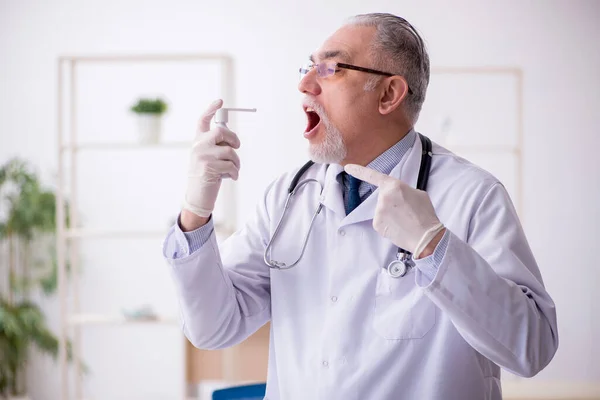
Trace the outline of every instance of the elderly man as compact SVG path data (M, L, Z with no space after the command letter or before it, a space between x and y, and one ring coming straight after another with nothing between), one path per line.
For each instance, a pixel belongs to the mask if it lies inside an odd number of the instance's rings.
M184 206L179 219L166 238L164 248L180 298L184 333L198 348L213 349L236 345L271 320L267 399L501 400L500 368L528 378L540 372L554 356L558 344L556 312L506 189L494 176L423 137L414 130L429 82L429 59L421 37L406 20L386 13L355 16L325 41L302 72L299 89L304 95L308 123L305 134L313 163L278 178L267 187L253 219L220 246L217 242L210 218L223 175L237 179L240 163L235 151L241 143L235 133L222 128L210 129L210 121L222 102L213 103L201 120L194 145Z

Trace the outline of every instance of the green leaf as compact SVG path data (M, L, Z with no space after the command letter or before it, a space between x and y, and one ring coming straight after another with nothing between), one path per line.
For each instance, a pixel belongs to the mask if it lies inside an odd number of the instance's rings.
M41 279L40 279L39 283L42 290L45 295L49 295L55 292L58 284L58 266L56 260L57 259L53 259L52 267L49 273Z
M136 104L131 107L131 111L138 113L145 114L156 114L160 115L166 112L168 108L167 104L163 100L159 98L154 99L144 98L140 98Z
M1 279L8 279L11 289L10 303L5 293L0 293L0 397L22 392L23 388L17 386L20 382L19 378L26 364L30 347L35 346L42 352L56 358L58 353L59 341L48 328L43 312L35 303L21 300L17 294L27 289L34 289L38 286L47 294L53 293L57 285L57 269L55 249L56 211L56 198L53 192L42 186L37 175L28 163L15 157L0 167L0 239L20 244L15 247L23 250L24 257L15 257L12 261L20 264L10 265L2 260L0 271L5 274ZM69 226L68 202L65 202L65 225ZM73 360L70 340L67 344L67 353L69 360ZM27 276L22 274L25 265L28 272Z

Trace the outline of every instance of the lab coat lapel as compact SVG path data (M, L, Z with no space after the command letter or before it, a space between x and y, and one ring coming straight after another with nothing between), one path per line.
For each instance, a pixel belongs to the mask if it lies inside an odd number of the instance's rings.
M416 188L416 186L421 159L422 145L418 134L415 142L410 150L394 168L389 175L406 183ZM379 194L379 187L373 193L342 221L342 226L357 223L364 221L373 220ZM342 209L343 207L343 199L342 201Z
M337 214L340 218L344 218L345 214L345 210L342 192L343 188L337 180L337 175L343 171L343 166L336 164L329 164L325 177L325 185L321 199L321 203L327 208Z

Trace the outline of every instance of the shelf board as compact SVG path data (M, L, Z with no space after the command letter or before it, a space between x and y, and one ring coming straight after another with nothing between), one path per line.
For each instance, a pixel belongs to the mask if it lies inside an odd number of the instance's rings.
M164 54L149 54L130 54L82 55L64 55L59 57L59 61L82 62L140 62L163 62L186 61L208 61L231 62L231 56L226 54L219 53L205 54L177 53L162 55Z
M177 318L163 316L159 316L155 319L146 319L142 318L138 319L127 318L124 316L117 314L112 315L96 314L73 314L68 319L68 324L71 326L94 325L116 325L139 324L175 325L180 324Z
M128 231L93 229L68 229L65 233L66 237L71 238L126 238L130 237L143 238L165 237L168 232L168 227L163 230L150 230Z
M102 229L67 229L64 235L68 238L110 238L108 239L117 238L147 238L166 237L169 231L170 227L168 227L163 230L156 229L148 230L131 230L133 231ZM216 234L228 236L234 233L235 229L228 228L217 222L214 227Z
M191 148L192 140L189 141L165 142L154 144L146 144L134 142L127 142L83 143L74 145L66 144L61 147L61 152L69 151L76 152L82 150L98 150L102 151L111 150L152 149L160 149L165 148L169 149L178 148Z

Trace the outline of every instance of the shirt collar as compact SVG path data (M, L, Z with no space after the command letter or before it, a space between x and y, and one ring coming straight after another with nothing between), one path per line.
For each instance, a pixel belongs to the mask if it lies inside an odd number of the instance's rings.
M411 128L411 130L399 141L368 164L367 167L375 170L384 174L389 175L393 168L397 165L407 152L414 144L416 138L416 134L415 130ZM362 182L361 187L361 191L365 190L367 191L373 189L374 186L366 182ZM337 181L344 186L343 174L339 173L336 177Z

